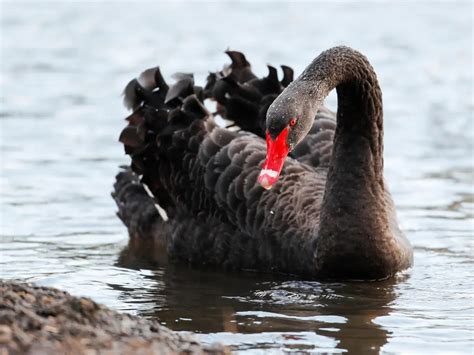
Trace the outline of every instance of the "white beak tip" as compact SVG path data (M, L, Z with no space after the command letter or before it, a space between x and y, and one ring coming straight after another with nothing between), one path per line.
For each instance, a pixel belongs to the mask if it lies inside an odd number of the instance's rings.
M259 183L264 189L269 190L271 189L273 185L276 181L276 179L269 175L263 172L259 175L258 181Z

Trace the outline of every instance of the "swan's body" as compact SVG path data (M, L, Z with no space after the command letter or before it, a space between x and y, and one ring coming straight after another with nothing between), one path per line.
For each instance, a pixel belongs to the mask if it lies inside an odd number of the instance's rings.
M323 53L273 101L274 97L264 101L269 141L285 130L288 135L287 144L296 159L287 158L280 177L271 190L265 190L257 183L265 157L265 141L252 133L231 131L217 126L196 96L188 96L170 113L163 99L168 89L156 91L152 96L144 94L140 102L122 139L134 159L134 168L170 217L166 225L154 214L151 202L144 203L142 211L135 201L148 201L131 174L122 174L117 185L116 197L122 218L133 235L161 233L162 240L172 258L192 263L224 266L229 268L284 272L318 278L371 279L386 278L412 264L412 249L398 227L394 205L383 179L383 127L380 89L371 66L361 54L345 47L337 47ZM317 115L324 97L336 86L339 103L336 130L331 114L324 110ZM261 122L249 130L262 136L264 132L257 128ZM245 65L241 65L241 76L249 76ZM189 94L199 92L199 88L188 86ZM290 117L298 120L294 127L288 125ZM233 110L234 120L238 123L237 111ZM232 105L226 101L222 106L226 109ZM154 75L158 86L160 75Z

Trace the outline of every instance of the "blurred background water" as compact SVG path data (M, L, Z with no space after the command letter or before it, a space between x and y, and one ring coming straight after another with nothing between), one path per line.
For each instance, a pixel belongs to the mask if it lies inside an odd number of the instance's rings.
M221 341L242 352L305 350L319 352L438 354L473 353L473 280L473 8L472 2L407 1L335 2L133 2L10 2L1 2L1 98L0 111L1 147L0 278L31 281L90 297L120 311L158 319L172 329L198 332L203 342ZM344 43L365 53L377 71L384 95L386 176L398 208L401 225L415 248L415 268L391 280L375 283L328 283L265 275L196 270L178 266L119 261L119 254L127 243L127 231L115 215L116 208L109 195L118 165L129 162L117 140L126 112L119 97L125 84L144 69L159 64L168 79L176 71L194 72L198 83L202 83L208 72L217 70L229 60L222 52L228 48L244 51L257 73L266 74L266 63L291 65L298 74L321 50ZM334 95L327 102L335 109Z

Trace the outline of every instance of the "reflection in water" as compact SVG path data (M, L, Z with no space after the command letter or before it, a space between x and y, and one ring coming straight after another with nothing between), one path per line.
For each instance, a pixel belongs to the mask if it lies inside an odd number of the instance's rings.
M248 341L254 343L256 334L260 337L258 348L278 348L282 346L301 349L326 349L333 348L360 353L378 353L386 342L390 332L373 321L378 317L388 315L396 296L395 286L404 276L376 283L340 283L305 281L289 276L265 274L223 272L194 268L168 263L155 253L151 254L149 244L143 248L131 243L120 255L118 266L134 269L152 269L159 270L147 277L156 281L150 290L121 290L121 297L147 303L146 307L138 311L141 316L156 318L174 330L208 333L201 338L206 341L225 341L241 350ZM237 333L227 338L221 333Z

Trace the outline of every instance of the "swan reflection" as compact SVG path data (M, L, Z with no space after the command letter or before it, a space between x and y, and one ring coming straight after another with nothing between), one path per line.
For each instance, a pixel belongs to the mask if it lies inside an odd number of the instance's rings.
M350 351L354 353L378 354L387 342L390 335L389 331L377 323L375 319L389 314L397 296L396 285L407 276L400 276L386 281L357 283L303 281L290 276L262 274L248 272L242 273L222 272L210 269L196 269L170 263L152 248L139 248L135 245L129 245L121 254L117 263L121 267L136 269L153 269L147 277L155 281L149 289L133 289L121 290L121 297L142 304L137 306L139 316L157 318L173 330L198 332L201 339L208 342L219 341L241 350L249 349L247 344L252 343L252 349L275 349L329 351Z

